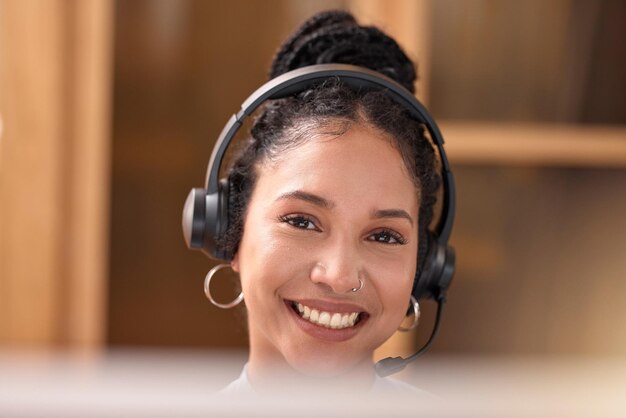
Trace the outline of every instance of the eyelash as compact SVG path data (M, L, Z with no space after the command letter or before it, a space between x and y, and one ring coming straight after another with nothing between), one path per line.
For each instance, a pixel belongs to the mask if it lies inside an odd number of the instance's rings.
M404 245L408 242L403 236L396 232L392 230L387 229L383 229L371 235L367 238L370 240L378 243L382 243L390 245ZM387 239L392 239L396 241L396 242L381 241L379 238L384 237ZM371 239L369 238L373 236L378 236L378 238Z
M368 236L369 241L391 245L404 245L408 242L402 235L392 230L386 229L382 229ZM280 221L288 224L297 229L321 231L312 218L302 215L286 215L278 217ZM301 225L305 223L309 223L306 227ZM395 242L388 242L391 240L395 240Z
M320 231L316 224L314 220L306 216L302 215L286 215L284 216L280 216L279 220L282 222L287 223L292 226L299 229ZM308 224L313 226L313 228L299 226L296 224L301 224L306 222L310 223Z

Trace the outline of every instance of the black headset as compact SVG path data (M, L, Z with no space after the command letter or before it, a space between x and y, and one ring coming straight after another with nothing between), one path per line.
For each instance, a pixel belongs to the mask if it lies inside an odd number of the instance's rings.
M445 292L451 282L455 267L455 252L448 244L453 224L455 209L455 196L454 179L443 146L443 138L435 122L426 109L406 88L384 75L366 68L342 64L319 64L299 68L280 75L261 86L244 101L239 111L230 118L221 132L211 155L207 170L205 188L193 188L188 196L183 211L182 224L185 240L189 248L200 250L212 258L229 261L233 256L217 244L217 240L228 228L229 183L227 179L219 180L219 173L226 150L247 117L268 100L283 98L302 92L327 79L338 79L341 83L357 90L386 90L394 100L410 111L413 116L427 129L438 152L441 163L441 176L443 184L443 198L442 211L437 227L429 232L427 253L414 281L412 294L416 299L431 298L439 301L437 323L428 345L433 339L438 327L441 307L445 298Z
M247 117L266 101L286 97L306 90L326 79L333 78L338 79L344 84L357 89L384 89L391 93L392 98L410 111L414 117L425 126L438 150L441 162L443 186L443 199L442 212L437 228L429 233L427 254L414 282L412 293L416 299L429 298L437 298L441 292L448 288L454 272L454 250L448 244L454 218L455 200L454 182L443 146L444 141L438 127L423 105L405 88L393 80L379 73L362 67L340 64L320 64L300 68L281 75L271 80L252 93L242 105L240 111L232 116L223 129L212 152L206 175L206 189L194 187L189 194L184 206L182 224L185 239L189 248L201 250L211 257L221 260L230 260L233 256L216 244L217 238L228 228L228 200L229 186L226 179L219 180L219 173L224 155L227 148Z

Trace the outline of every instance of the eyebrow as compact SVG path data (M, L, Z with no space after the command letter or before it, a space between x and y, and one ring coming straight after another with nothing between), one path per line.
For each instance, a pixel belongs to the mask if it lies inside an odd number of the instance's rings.
M408 220L411 225L415 224L414 223L412 218L405 210L399 209L386 209L382 210L376 210L372 212L371 216L378 219L383 218L400 218Z
M335 206L334 203L320 196L300 190L290 191L279 196L276 200L295 199L304 201L327 209L331 209ZM392 218L399 218L408 220L411 225L414 224L413 219L405 210L399 209L382 209L372 211L370 216L375 219Z
M299 190L284 193L275 200L292 199L296 199L311 203L317 206L325 208L330 209L334 207L334 203L320 196L307 192Z

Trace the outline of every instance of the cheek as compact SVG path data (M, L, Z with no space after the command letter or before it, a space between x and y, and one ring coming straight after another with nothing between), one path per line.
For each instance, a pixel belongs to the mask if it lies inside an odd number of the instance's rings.
M280 287L302 274L303 258L298 254L302 252L300 248L291 246L288 241L277 235L275 228L271 221L265 220L258 222L248 222L245 227L238 255L238 263L243 290L250 298L256 297L260 294L273 293Z
M413 283L413 277L409 277L408 274L401 277L396 276L392 277L388 277L386 283L381 284L380 292L384 308L400 320L403 318L410 299L410 294Z
M406 255L392 261L376 263L377 268L373 273L377 279L378 292L383 309L387 315L391 316L391 323L400 323L404 317L410 300L410 296L415 276L416 262L416 257L413 257L412 252L408 251Z

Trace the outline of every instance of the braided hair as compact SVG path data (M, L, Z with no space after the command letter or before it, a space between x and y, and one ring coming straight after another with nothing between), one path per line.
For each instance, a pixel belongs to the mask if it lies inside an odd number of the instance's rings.
M436 193L440 181L435 165L435 155L432 145L425 136L425 129L404 106L397 103L384 90L357 91L344 85L339 81L330 79L294 96L270 101L266 104L252 126L250 136L229 170L229 213L228 228L217 242L231 254L236 254L242 236L246 209L256 182L258 164L276 157L288 149L294 148L320 133L339 136L356 124L366 124L384 133L399 152L416 189L420 205L418 223L419 242L418 249L418 272L421 271L428 245L428 227L432 219ZM312 17L301 25L277 50L269 71L270 79L297 68L315 64L338 63L362 66L381 73L393 79L413 93L416 74L414 65L394 40L375 27L359 25L350 13L343 11L326 11Z
M277 52L272 63L269 75L270 80L284 73L307 65L331 63L351 64L368 68L383 74L397 81L412 93L415 93L414 83L416 79L416 72L413 64L394 40L375 27L367 27L359 26L352 15L344 11L332 11L321 13L312 17L301 26L292 36L287 39Z

